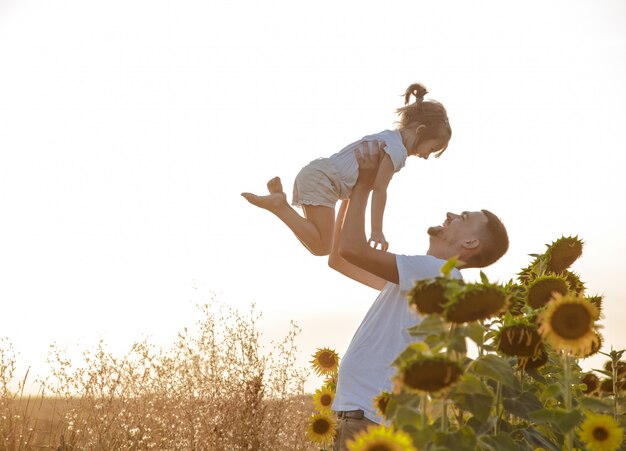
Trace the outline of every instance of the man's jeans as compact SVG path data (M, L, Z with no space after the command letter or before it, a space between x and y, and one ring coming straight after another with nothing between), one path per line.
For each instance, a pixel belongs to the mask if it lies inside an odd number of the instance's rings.
M364 417L360 419L350 418L342 418L338 420L335 439L333 449L333 451L346 451L348 450L346 442L348 440L353 439L356 434L367 429L368 426L376 426L376 423Z

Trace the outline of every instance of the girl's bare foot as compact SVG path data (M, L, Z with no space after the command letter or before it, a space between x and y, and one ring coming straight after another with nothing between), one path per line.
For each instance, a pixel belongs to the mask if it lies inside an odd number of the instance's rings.
M283 193L274 193L267 195L263 196L259 196L251 193L242 193L241 195L252 204L257 206L271 211L275 211L285 207L289 206L286 199L286 195Z
M273 178L267 182L267 186L269 193L284 193L280 177L275 177Z

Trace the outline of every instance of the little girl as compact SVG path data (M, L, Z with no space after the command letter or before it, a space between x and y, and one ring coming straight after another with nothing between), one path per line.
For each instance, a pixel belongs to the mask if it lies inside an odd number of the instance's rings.
M369 242L375 249L378 245L384 252L389 248L383 232L383 215L386 202L386 189L394 173L399 171L405 164L407 156L413 155L426 159L433 153L438 158L446 148L451 136L451 130L445 108L439 102L423 99L428 92L422 84L409 85L405 93L405 106L396 110L400 118L398 128L367 136L349 145L329 158L322 158L312 161L300 171L295 180L292 204L303 208L304 217L300 216L287 202L280 179L276 176L266 184L270 195L260 196L249 193L242 193L243 197L256 206L269 210L282 220L294 233L304 246L314 255L328 255L332 247L335 203L340 199L348 199L358 176L358 165L354 152L365 142L379 141L384 152L384 156L380 164L372 193L371 210L371 235ZM410 103L412 95L416 101Z

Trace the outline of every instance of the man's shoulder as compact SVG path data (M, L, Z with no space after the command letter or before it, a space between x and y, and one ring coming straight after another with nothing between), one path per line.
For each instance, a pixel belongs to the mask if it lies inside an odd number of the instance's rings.
M441 259L430 255L405 255L399 254L395 256L398 270L399 280L400 287L404 290L408 287L412 287L416 281L435 278L441 275L441 267L446 264L446 260ZM452 270L452 276L458 278L462 278L460 271L456 268Z

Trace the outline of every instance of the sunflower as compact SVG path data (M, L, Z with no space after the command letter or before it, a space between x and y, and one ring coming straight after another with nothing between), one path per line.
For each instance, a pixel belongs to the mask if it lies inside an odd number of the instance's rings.
M595 329L594 321L597 316L597 309L590 303L586 301L582 295L572 295L562 296L556 293L553 300L549 302L539 319L540 323L539 332L546 341L556 350L569 350L575 355L584 355L589 353L598 342L598 336Z
M316 390L313 396L314 405L316 409L321 413L332 414L331 408L335 395L335 391L326 386L325 386L320 389Z
M568 293L568 283L563 277L554 275L548 275L537 278L528 285L527 292L527 304L531 307L537 309L545 306L551 299L555 292L564 295Z
M603 301L603 296L601 295L594 295L592 296L586 296L585 299L596 307L598 311L598 317L599 317L602 311Z
M468 284L455 298L451 303L446 306L445 312L445 316L448 321L455 323L463 323L486 319L498 314L506 308L509 296L504 288L490 284Z
M432 279L418 281L409 293L409 303L418 313L425 314L439 313L443 312L444 306L448 301L448 300L445 296L446 287L439 278L430 280Z
M541 344L541 337L538 332L536 326L522 323L516 323L501 328L496 337L496 347L497 351L508 356L531 357L538 355Z
M326 387L334 391L336 391L337 382L337 378L338 376L336 372L327 376L324 381L324 387Z
M545 254L547 258L547 271L555 273L561 273L572 265L582 254L583 242L577 237L565 237L563 236L556 241L548 245L548 249Z
M396 390L398 391L403 388L410 392L417 393L425 393L436 394L444 391L448 389L457 382L462 374L462 370L459 364L442 356L437 356L429 357L421 356L409 362L403 363L394 379Z
M380 416L385 416L386 412L386 409L390 399L391 393L383 391L373 399L373 406L376 410Z
M601 393L612 395L613 393L613 380L610 378L606 379L604 379L600 381L599 389Z
M328 348L319 348L313 356L314 359L310 362L314 370L317 375L331 375L337 372L338 367L339 357L335 351Z
M615 420L610 415L600 415L588 413L580 427L579 436L580 440L590 449L597 451L610 451L617 450L621 445L623 438L623 430Z
M616 369L618 377L622 377L626 375L626 362L621 360L617 362ZM608 372L612 373L613 369L613 362L610 360L604 364L604 369Z
M410 436L403 431L385 427L383 424L376 426L369 426L367 430L356 434L353 439L347 442L348 449L352 451L417 451L413 444Z
M518 357L518 368L525 370L536 369L541 367L545 365L548 361L549 357L543 346L540 346L538 351L535 355L527 357Z
M582 358L587 358L592 356L598 353L602 347L603 341L602 335L597 331L594 330L595 338L592 342L591 348L586 352L577 353L577 357Z
M581 382L587 387L582 392L587 395L593 394L599 387L600 383L598 376L593 373L587 373L582 376Z
M567 282L571 291L573 291L578 294L584 292L585 288L585 284L581 280L578 274L568 270L566 270L561 274Z
M319 444L326 444L331 442L335 436L336 424L336 420L330 415L319 413L311 415L306 432L308 438L311 442Z
M526 285L537 277L545 272L545 256L541 255L531 254L535 257L528 267L522 269L517 275L520 282L524 285Z
M509 302L506 310L502 314L509 312L513 316L518 316L522 314L523 308L526 304L525 300L526 296L526 288L521 285L510 282L504 287L507 292L509 296Z

